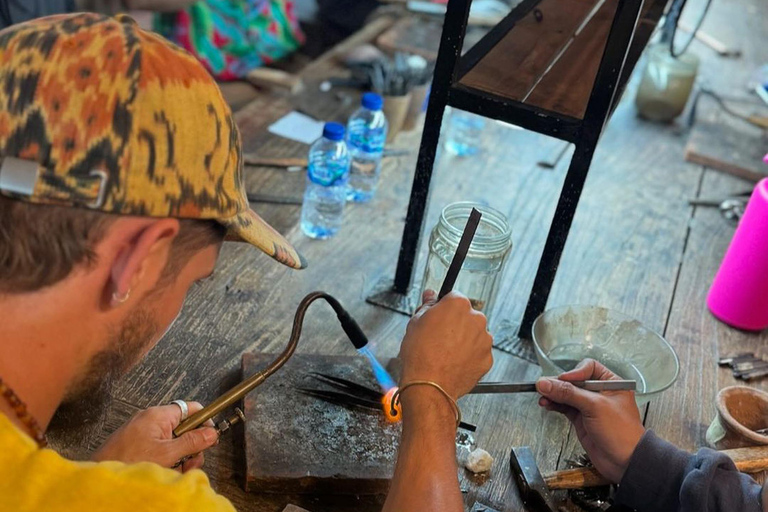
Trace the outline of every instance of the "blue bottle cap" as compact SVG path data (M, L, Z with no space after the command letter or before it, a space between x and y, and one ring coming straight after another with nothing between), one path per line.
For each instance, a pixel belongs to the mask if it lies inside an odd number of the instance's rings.
M338 141L343 140L345 132L345 128L342 124L335 122L327 122L324 126L323 133L323 137L333 141Z
M361 102L362 106L370 110L375 111L381 110L383 103L383 98L379 94L371 92L363 94Z

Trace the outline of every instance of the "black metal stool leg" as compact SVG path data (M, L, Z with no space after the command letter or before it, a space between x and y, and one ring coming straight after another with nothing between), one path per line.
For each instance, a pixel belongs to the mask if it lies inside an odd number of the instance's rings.
M406 218L394 281L386 279L377 284L366 301L410 315L418 304L418 297L413 296L414 271L429 195L443 117L448 101L449 92L457 77L457 65L461 52L468 19L471 0L452 0L448 5L439 48L421 142Z

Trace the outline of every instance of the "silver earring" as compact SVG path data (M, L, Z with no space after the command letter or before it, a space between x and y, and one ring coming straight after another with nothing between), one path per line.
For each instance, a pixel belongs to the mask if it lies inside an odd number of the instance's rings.
M119 296L118 292L114 292L112 296L112 299L113 303L117 304L121 304L126 302L129 298L130 294L130 288L129 290L124 293L126 294L120 295Z

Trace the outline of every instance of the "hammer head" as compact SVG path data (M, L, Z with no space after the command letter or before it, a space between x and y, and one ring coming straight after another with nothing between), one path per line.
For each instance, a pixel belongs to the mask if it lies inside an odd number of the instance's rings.
M522 499L526 506L537 512L552 512L556 511L553 499L542 475L536 463L530 448L526 447L516 447L512 449L510 461L511 471L517 483Z

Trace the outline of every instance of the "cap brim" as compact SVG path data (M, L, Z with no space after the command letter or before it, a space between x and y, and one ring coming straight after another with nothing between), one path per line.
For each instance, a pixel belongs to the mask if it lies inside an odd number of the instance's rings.
M228 229L227 240L246 242L256 247L280 263L295 269L301 269L306 268L307 264L305 259L301 255L285 238L268 224L258 215L251 210L246 210L233 217L217 220Z

